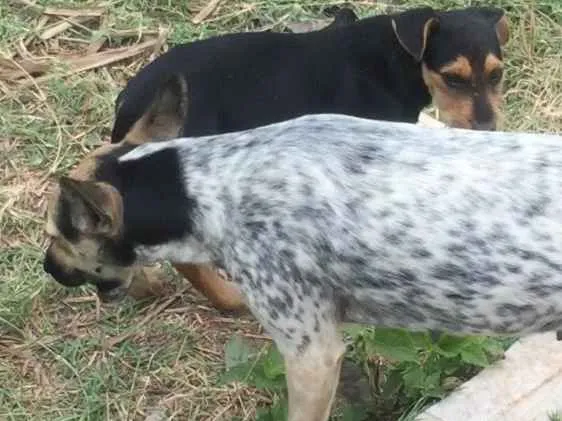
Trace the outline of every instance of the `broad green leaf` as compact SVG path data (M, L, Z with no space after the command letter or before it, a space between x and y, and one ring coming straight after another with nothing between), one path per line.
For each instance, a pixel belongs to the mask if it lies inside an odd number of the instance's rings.
M261 369L256 372L252 379L251 386L261 390L271 390L280 391L285 389L286 385L286 381L284 376L279 376L276 378L268 378L265 373L262 366Z
M402 369L394 368L390 370L389 369L386 379L383 386L381 395L385 400L395 396L398 392L403 383L402 378ZM412 364L411 362L407 364Z
M342 329L344 333L348 335L352 338L355 339L366 332L368 328L362 325L358 324L346 324Z
M240 364L226 371L219 377L218 382L220 385L229 383L234 381L243 382L247 384L253 383L252 377L254 376L253 369L253 364L249 362L248 363Z
M447 357L453 357L460 354L461 351L467 344L468 339L464 337L445 334L440 339L437 343L436 351L440 354Z
M505 348L504 343L496 339L492 338L485 338L482 344L486 352L490 354L491 357L495 359L500 358L505 354Z
M401 329L376 328L373 343L369 343L369 352L373 354L377 354L396 361L410 361L414 362L418 360L418 354L411 336L409 332Z
M431 349L432 345L432 341L430 336L428 332L426 331L422 331L424 332L410 332L410 334L414 343L415 347L419 348L420 349Z
M477 343L472 343L464 347L461 351L461 357L464 362L478 366L485 367L489 366L489 362L485 353L481 345Z
M405 385L407 389L413 390L417 390L424 389L425 374L421 366L413 365L407 369L403 374L404 385Z
M349 405L344 408L342 415L342 421L366 421L368 414L368 410L365 406L355 405Z
M264 361L263 365L265 376L271 379L275 379L285 374L285 369L283 357L275 346L271 346L267 355Z
M439 396L442 394L441 383L441 375L442 373L438 371L434 371L426 375L424 381L424 391L426 395L430 395L435 397L435 395Z
M249 359L251 351L249 347L245 341L238 335L234 335L227 343L225 346L225 363L227 370L241 364L247 363Z

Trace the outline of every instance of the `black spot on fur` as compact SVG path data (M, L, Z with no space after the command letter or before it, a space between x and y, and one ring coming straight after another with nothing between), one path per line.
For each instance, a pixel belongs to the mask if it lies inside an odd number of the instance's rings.
M303 335L300 345L298 347L298 351L300 352L304 352L311 342L311 340L310 336L306 335Z
M402 238L401 236L396 234L397 233L385 233L384 237L385 241L394 246L399 246L402 242Z
M516 264L506 264L505 267L506 268L508 272L515 274L521 273L521 266Z
M432 257L432 253L428 250L424 248L420 247L416 248L412 251L412 256L416 258L430 258Z
M283 316L287 317L288 313L288 306L286 302L282 299L278 297L269 297L268 300L268 305L273 308L269 311L275 311L275 310L282 314Z

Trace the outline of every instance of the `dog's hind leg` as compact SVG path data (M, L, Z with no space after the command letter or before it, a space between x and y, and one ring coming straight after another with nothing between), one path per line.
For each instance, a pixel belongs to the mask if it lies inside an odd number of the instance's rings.
M345 347L341 338L337 334L329 340L315 340L309 344L305 351L295 356L285 359L286 366L289 403L289 421L324 421L328 420L339 380L340 373Z

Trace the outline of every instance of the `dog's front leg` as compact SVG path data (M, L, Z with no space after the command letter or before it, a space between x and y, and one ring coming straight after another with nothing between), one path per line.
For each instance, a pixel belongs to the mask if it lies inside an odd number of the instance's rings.
M324 421L328 420L339 380L341 365L345 349L342 339L336 336L330 341L313 340L308 346L305 351L294 356L285 359L287 376L289 407L288 421Z

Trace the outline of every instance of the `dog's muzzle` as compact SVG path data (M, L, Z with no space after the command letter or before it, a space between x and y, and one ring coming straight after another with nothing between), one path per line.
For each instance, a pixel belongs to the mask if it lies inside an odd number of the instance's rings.
M70 271L71 272L67 271L61 266L47 253L43 263L43 268L45 272L52 276L53 279L62 285L66 287L77 287L82 285L86 283L87 279L82 272L74 270Z
M57 263L48 253L43 263L43 270L47 273L57 282L63 286L68 287L78 287L87 284L92 284L96 286L97 294L102 302L114 302L123 299L127 294L127 285L122 281L118 279L106 279L89 274L78 269L68 271Z

